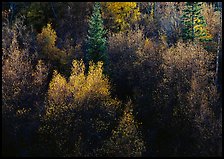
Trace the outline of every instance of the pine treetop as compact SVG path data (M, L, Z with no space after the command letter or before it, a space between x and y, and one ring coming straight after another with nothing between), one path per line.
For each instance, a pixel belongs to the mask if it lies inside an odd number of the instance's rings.
M91 61L95 62L100 61L106 62L107 56L105 52L106 50L106 42L107 44L106 35L106 31L104 28L103 22L101 14L101 7L99 2L96 2L93 9L93 12L89 20L89 25L87 39L86 41L87 45L87 52L86 59L89 61L93 60Z

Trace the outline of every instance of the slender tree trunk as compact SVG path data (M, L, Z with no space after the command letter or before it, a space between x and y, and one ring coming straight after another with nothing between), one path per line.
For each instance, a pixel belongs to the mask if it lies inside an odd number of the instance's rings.
M153 11L154 9L154 19L156 16L156 2L152 3L154 4L153 8L154 7Z
M57 16L54 9L52 2L50 2L53 13L56 19L57 19Z
M14 2L9 2L10 4L10 10L11 14L10 19L10 24L12 24L13 14L14 16Z
M218 88L219 86L218 79L219 65L220 47L221 37L222 23L222 18L221 20L222 16L222 10L220 10L220 27L218 37L218 44L217 48L216 63L216 75L215 82L217 86ZM218 6L220 7L220 3L222 2L218 2Z

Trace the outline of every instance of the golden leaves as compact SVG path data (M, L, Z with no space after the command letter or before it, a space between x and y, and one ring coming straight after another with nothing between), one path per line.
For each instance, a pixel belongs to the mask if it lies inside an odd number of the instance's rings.
M57 38L56 31L52 28L51 24L48 23L46 27L43 27L42 32L37 35L37 40L39 44L42 48L43 53L50 59L53 60L59 60L61 64L66 64L66 53L65 51L60 49L56 47L56 42Z
M68 82L67 83L66 79L62 76L56 71L54 71L52 80L49 85L48 95L48 99L51 104L56 105L55 104L60 106L65 105L69 98L73 97L73 101L75 101L79 103L87 99L103 98L107 97L106 98L110 96L110 92L109 91L110 87L108 78L105 77L102 72L103 68L102 69L103 63L99 61L96 65L92 62L90 62L89 66L89 70L87 75L86 76L84 72L85 70L85 66L82 60L80 61L74 60L73 63L72 72Z
M56 30L52 29L51 23L50 25L49 22L45 28L44 26L41 33L37 35L37 41L42 44L46 46L47 47L54 47L56 42L57 36L55 31Z
M129 101L126 106L127 106L121 119L117 128L117 129L112 131L112 136L109 141L105 146L106 148L109 144L110 146L108 150L108 151L113 154L115 153L118 156L141 156L141 154L144 150L145 152L144 140L143 142L141 134L138 130L138 127L139 123L135 122L134 117L132 113L132 105L131 101Z
M208 34L212 34L209 36L213 37L217 36L218 33L221 25L220 17L220 13L219 11L215 11L214 7L210 4L204 3L202 5L202 13L205 18L207 25L206 30L207 28Z
M103 63L101 62L96 63L90 62L89 67L88 73L84 73L86 69L83 60L74 60L72 63L71 74L68 80L56 71L54 71L52 80L49 85L48 96L46 108L46 113L43 115L41 128L39 130L43 135L44 139L47 133L56 143L56 149L62 152L68 149L67 148L66 144L73 142L78 144L77 145L73 145L75 152L80 148L79 138L83 132L89 129L89 131L101 135L102 133L109 132L111 128L111 123L114 121L107 117L113 117L117 106L120 104L117 99L111 99L109 91L110 87L108 79L103 73ZM92 137L88 131L86 138L92 141ZM85 127L87 126L86 130L83 130L82 126ZM88 144L82 141L81 140L82 144ZM73 149L70 146L69 149Z
M27 109L23 108L16 111L16 116L21 117L27 114L32 110L29 108Z
M102 5L105 10L103 10L103 17L112 17L113 21L119 26L121 31L130 27L130 24L136 22L140 17L140 12L136 2L102 2Z
M63 102L65 97L67 93L67 83L65 78L60 75L57 71L54 71L52 80L49 85L48 96L49 98L53 100L61 103L62 102Z

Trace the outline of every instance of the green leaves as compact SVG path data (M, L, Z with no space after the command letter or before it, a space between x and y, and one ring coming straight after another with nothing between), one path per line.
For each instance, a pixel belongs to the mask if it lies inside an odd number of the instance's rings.
M183 26L182 31L184 41L185 40L189 40L189 39L193 41L196 39L200 40L201 41L208 41L212 39L212 38L208 33L205 27L206 27L206 22L204 17L201 13L201 6L202 4L198 2L186 2L185 9L183 10L182 21Z
M94 62L102 61L105 63L106 63L108 56L107 58L106 51L106 45L107 43L105 35L106 35L106 31L104 28L103 22L100 11L100 3L96 2L94 6L93 13L89 21L89 28L86 42L87 46L87 50L86 48L87 53L86 57L87 61L91 61L92 60Z

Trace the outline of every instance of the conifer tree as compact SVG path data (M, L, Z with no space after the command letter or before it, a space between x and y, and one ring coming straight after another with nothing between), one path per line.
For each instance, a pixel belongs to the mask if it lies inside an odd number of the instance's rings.
M92 60L94 62L103 61L104 63L105 64L108 58L106 52L106 36L105 38L106 31L104 28L103 22L100 11L101 7L99 2L96 2L93 9L93 13L89 21L89 26L87 38L86 42L87 46L87 50L86 59L87 61L91 61Z
M184 40L192 40L192 42L196 40L197 39L201 41L208 41L212 39L211 35L210 35L206 29L206 22L204 17L201 13L201 7L202 3L200 2L186 2L185 7L184 11L183 9L182 21L183 27L182 31L182 35Z

